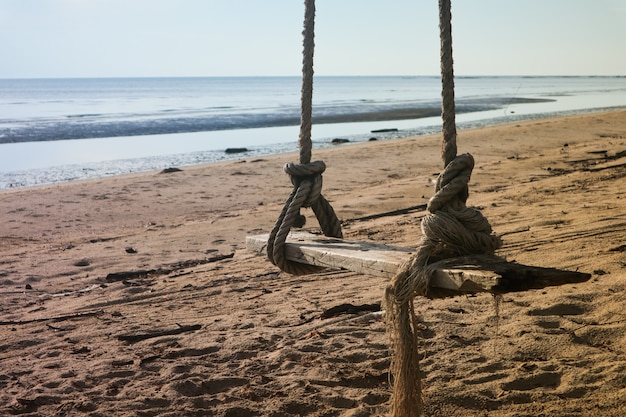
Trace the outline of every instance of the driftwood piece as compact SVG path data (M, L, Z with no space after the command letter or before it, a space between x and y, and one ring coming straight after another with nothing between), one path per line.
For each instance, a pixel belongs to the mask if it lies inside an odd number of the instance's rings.
M42 317L33 319L19 320L12 320L0 321L0 325L17 325L48 321L55 321L55 322L73 319L77 318L97 316L105 313L103 310L98 310L96 311L89 311L85 312L73 313L57 316L47 317Z
M219 261L232 258L234 257L234 252L229 254L219 254L210 258L186 260L166 265L157 269L125 271L108 273L105 278L106 282L110 283L132 279L139 278L144 278L153 275L167 275L175 271L182 269Z
M179 327L172 329L155 330L148 332L142 333L126 334L118 335L116 339L130 343L135 343L140 341L163 336L169 336L199 330L202 326L199 324L192 325L179 325Z
M335 306L328 309L324 310L320 316L321 319L326 319L338 316L344 314L354 314L362 312L374 312L381 311L381 302L377 303L369 304L355 305L350 303L346 303Z
M380 218L384 217L395 216L412 213L418 211L423 211L427 209L427 204L420 204L404 208L365 216L352 218L342 221L342 225L350 224L355 222L366 221Z
M587 281L592 275L585 273L517 264L495 256L473 256L446 260L445 266L437 270L431 281L430 286L435 289L442 289L451 294L483 292L500 293L513 292ZM288 260L324 267L345 269L360 273L387 278L392 278L401 265L409 259L415 249L361 241L351 241L317 235L305 232L291 232L287 240L286 249L286 256ZM246 245L248 249L260 253L265 253L269 234L246 237Z

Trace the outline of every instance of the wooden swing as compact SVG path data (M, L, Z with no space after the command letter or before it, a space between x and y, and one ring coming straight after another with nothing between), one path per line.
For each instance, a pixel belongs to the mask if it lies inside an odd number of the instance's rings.
M323 268L341 268L360 273L390 278L410 259L415 249L368 242L342 240L341 224L329 202L321 195L322 177L325 167L324 161L311 161L311 144L314 26L315 7L314 0L305 0L305 15L303 35L303 69L301 107L301 120L299 140L300 164L288 163L284 168L291 178L294 187L271 233L246 237L246 248L261 253L267 253L270 260L284 271L295 274L311 273ZM445 289L448 294L486 291L494 293L501 293L543 288L547 286L586 281L591 274L554 269L526 266L505 261L488 253L473 251L467 252L457 247L459 255L473 255L447 258L445 263L436 269L429 285L434 288ZM442 103L443 134L442 155L444 166L450 168L442 173L437 183L437 193L460 197L463 205L468 194L467 183L471 170L461 164L472 164L470 155L460 155L466 162L456 160L456 132L450 13L450 0L440 0ZM292 232L292 227L299 227L304 223L299 210L303 207L312 207L325 236L300 231ZM432 213L437 212L445 204L436 196L429 201L428 210ZM489 226L486 235L492 234Z
M443 126L442 157L444 169L437 179L435 194L427 205L428 214L422 221L423 238L417 249L391 246L376 243L343 240L340 222L330 204L321 194L322 180L325 164L321 161L311 162L311 138L314 28L315 0L305 0L305 14L303 36L303 69L299 144L300 164L288 163L284 169L290 176L294 188L287 200L272 231L268 234L246 237L247 249L267 254L269 259L282 270L294 274L314 273L323 268L339 268L390 279L383 300L391 341L392 361L391 372L395 380L390 412L394 417L422 415L421 386L417 348L416 317L412 306L415 296L444 296L481 292L499 294L587 281L592 276L585 273L517 264L498 257L493 253L503 245L480 212L465 205L468 195L468 184L475 161L470 154L457 155L456 136L450 0L439 0L439 22L441 41L442 112ZM305 223L299 209L303 207L311 207L318 220L324 236L301 231L293 232L291 227L302 227Z

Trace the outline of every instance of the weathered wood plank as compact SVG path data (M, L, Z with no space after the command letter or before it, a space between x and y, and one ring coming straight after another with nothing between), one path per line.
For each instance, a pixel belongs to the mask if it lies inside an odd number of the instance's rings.
M505 261L498 257L477 256L446 260L446 266L436 271L431 281L431 287L460 293L487 292L500 293L526 290L586 281L592 275L573 271L565 271L556 269L522 265ZM356 272L390 279L402 264L409 259L415 249L362 241L352 241L327 237L298 231L289 233L286 248L286 256L288 260L324 267L346 269ZM260 253L265 253L269 234L246 237L246 245L248 249Z
M287 259L311 265L333 268L342 268L365 274L389 278L393 276L401 263L408 259L414 250L396 246L391 246L362 241L356 242L303 232L291 232L287 240L286 255ZM261 253L265 253L269 235L247 236L246 245L248 249Z

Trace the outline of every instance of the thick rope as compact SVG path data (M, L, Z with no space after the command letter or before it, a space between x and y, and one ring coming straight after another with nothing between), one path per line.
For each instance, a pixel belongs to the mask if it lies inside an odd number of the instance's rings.
M429 201L428 212L421 224L423 236L418 245L416 254L400 268L387 287L383 299L392 354L391 372L394 378L390 410L391 416L400 417L421 416L423 412L422 390L419 364L417 319L414 309L414 297L419 296L429 296L429 282L434 272L442 266L447 258L479 254L491 254L502 245L501 239L493 234L489 222L480 212L465 205L468 195L468 184L474 164L473 156L466 154L457 157L452 49L450 0L439 0L440 16L443 133L442 156L445 168L437 180L435 194Z
M440 39L440 63L442 87L442 119L443 123L442 130L443 135L442 148L442 158L445 166L453 160L457 153L455 114L455 104L454 81L452 41L451 20L451 7L450 0L439 0L439 17Z
M301 95L301 119L299 139L300 159L300 163L304 164L311 162L312 144L311 138L312 124L312 109L313 81L314 71L313 67L314 49L315 0L305 0L305 9L303 36L302 78Z
M288 260L286 256L286 239L292 227L303 227L306 221L299 209L311 207L318 221L323 233L327 236L342 238L341 225L330 203L321 195L322 183L322 174L326 168L323 161L311 161L312 139L311 141L312 119L313 67L315 5L314 0L305 0L305 11L303 35L303 58L301 100L301 119L299 139L300 164L289 163L285 167L285 172L290 176L294 189L288 198L270 235L268 241L267 252L269 260L283 271L294 274L305 274L317 271L321 268Z

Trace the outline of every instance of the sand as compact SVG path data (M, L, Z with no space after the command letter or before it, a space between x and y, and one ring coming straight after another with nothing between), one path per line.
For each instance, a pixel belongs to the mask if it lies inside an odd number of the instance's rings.
M358 305L379 303L386 281L337 269L303 277L281 273L262 256L245 249L245 236L269 231L292 187L281 166L298 158L294 154L183 168L181 172L143 174L0 192L0 416L376 416L385 415L390 391L388 373L389 357L382 313L364 312L321 319L323 311L346 302ZM589 282L504 295L497 316L491 294L415 301L423 321L421 345L426 416L626 416L626 110L460 131L459 152L471 152L476 160L468 204L479 207L505 241L500 255L524 264L583 271L593 275ZM343 221L346 238L409 246L418 242L421 211L360 221L359 217L424 204L433 193L433 182L440 169L440 136L344 145L313 152L313 157L327 162L323 191ZM316 219L308 213L308 228L316 229Z

